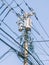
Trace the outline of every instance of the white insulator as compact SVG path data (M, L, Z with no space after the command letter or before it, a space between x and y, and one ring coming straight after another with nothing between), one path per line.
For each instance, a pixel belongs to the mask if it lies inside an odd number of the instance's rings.
M28 17L25 21L24 26L27 28L25 29L29 31L30 29L31 31L31 19L29 18Z
M23 24L21 22L19 25L19 31L21 32L23 29L22 25L23 27Z

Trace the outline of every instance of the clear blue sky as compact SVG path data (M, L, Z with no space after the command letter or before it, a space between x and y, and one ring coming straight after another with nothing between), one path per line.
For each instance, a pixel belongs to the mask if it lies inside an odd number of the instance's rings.
M49 36L49 0L25 0L28 4L28 5L34 9L41 23L48 34ZM49 61L43 61L44 60L49 60L49 55L48 57L49 53L49 48L44 44L46 43L40 43L42 46L42 47L39 45L39 43L33 43L34 44L34 48L40 59L42 60L45 65L49 65ZM1 60L0 61L0 65L23 65L23 64L18 58L16 54L12 52L10 52ZM4 22L5 22L10 26L8 27L12 27L10 28L19 35L22 34L18 31L18 27L16 23L16 22L18 19L14 13L13 12L12 10L5 19ZM31 17L33 24L36 30L38 30L42 36L43 36L45 40L48 39L49 39L45 34L41 27L37 21L34 16L32 17ZM10 48L8 47L3 43L0 41L0 57L3 53L4 55L4 51L5 52ZM5 26L2 22L1 28L2 28L11 35L14 37L12 38L14 38L18 41L20 41L16 39L17 37ZM27 12L30 12L23 1L24 0L16 0L16 1L19 5L22 1L23 2L21 6L22 9ZM42 40L38 34L32 30L32 33L36 36L37 40ZM13 45L13 44L8 41L3 37L0 35L1 39L2 38L7 42L14 47L16 48L14 49L19 49ZM10 8L10 6L0 17L1 20L4 18L5 14ZM15 8L14 8L16 12L20 13L21 12L19 8L17 7ZM48 54L47 56L43 51L42 48L43 47ZM11 6L11 7L15 7L16 5L14 1L12 5ZM5 0L10 4L12 0ZM0 14L1 12L6 6L5 6L0 10ZM1 0L0 1L0 7L2 3ZM49 42L47 42L48 47L49 46ZM0 31L2 33L6 36L3 32ZM32 37L34 38L33 35ZM11 40L10 37L9 39ZM7 4L6 3L6 5L7 5ZM7 37L8 37L8 36L7 35Z

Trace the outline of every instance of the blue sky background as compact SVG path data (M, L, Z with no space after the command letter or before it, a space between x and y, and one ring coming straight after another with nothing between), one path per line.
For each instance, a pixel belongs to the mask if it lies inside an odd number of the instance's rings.
M49 0L25 0L28 4L29 6L33 8L37 15L37 16L39 19L44 28L48 34L49 36ZM36 53L37 53L39 57L43 62L45 65L49 65L49 61L46 60L49 60L49 49L46 45L47 44L49 46L49 42L46 43L46 44L44 43L34 43L33 41L34 47L34 49ZM23 65L23 63L18 59L17 55L13 52L9 52L5 57L0 60L0 65ZM13 11L12 10L4 20L4 23L5 21L7 25L8 23L9 28L10 26L12 30L19 35L21 35L21 34L18 30L18 25L17 27L16 21L18 21L18 17L15 15ZM32 22L34 26L33 27L37 30L38 30L45 40L49 39L45 34L38 22L35 18L34 16L31 17L32 21ZM9 47L5 45L5 44L0 41L0 55L1 57L3 53L4 54L9 48ZM13 38L15 38L18 42L20 42L19 39L16 39L18 37L14 35L6 26L2 23L0 27L10 34L11 36L12 34ZM27 7L23 1L24 0L16 0L16 1L19 5L22 1L23 2L21 6L22 9L27 12L30 12ZM38 34L37 34L33 29L31 34L35 41L34 35L33 37L32 33L33 34L36 36L37 40L42 40ZM3 39L16 49L18 50L19 45L18 47L18 45L16 46L11 43L2 36L0 35L1 38ZM0 17L1 21L2 20L7 12L10 8L10 6ZM21 12L20 8L17 7L13 9L16 11L16 12L21 14ZM11 7L15 7L16 5L16 4L14 1L12 5L11 6ZM7 4L0 10L0 14L1 13L3 9L7 6ZM5 0L10 4L12 0ZM1 31L0 32L6 36L12 41L10 38ZM48 55L47 56L43 50L43 48L44 48ZM0 1L0 7L2 3L1 0Z

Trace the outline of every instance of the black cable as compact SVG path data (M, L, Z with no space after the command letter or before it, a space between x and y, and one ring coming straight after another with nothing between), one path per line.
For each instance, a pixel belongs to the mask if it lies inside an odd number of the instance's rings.
M18 36L19 35L15 33L8 25L4 22L0 20L2 22L3 22L3 24L7 26L7 27L14 35Z
M26 0L23 0L25 4L28 8L30 11L34 11L34 9L29 6L25 1Z
M10 4L9 5L11 6L14 0L12 0ZM1 0L2 2L3 4L4 2L5 1Z
M49 42L49 40L43 40L37 41L39 40L35 41L31 41L34 42Z
M36 17L36 13L34 13L34 15L36 19L44 31L48 38L49 38L49 36L42 25L41 24L37 16ZM28 8L31 12L35 10L34 9L29 7L29 5L24 1L26 0L23 0ZM48 47L47 43L45 43L48 48L49 48L49 45ZM34 28L34 30L40 35L38 32L38 30L37 32Z
M0 12L0 17L2 15L4 11L9 7L7 5L1 13Z
M19 5L19 6L23 4L23 0ZM11 8L16 8L17 6L17 5L13 7Z
M40 42L45 42L45 44L49 49L48 43L47 45L46 41L47 43L49 40L44 40L43 36L41 36L41 35L37 30L32 27L37 34L41 37L43 41L39 41ZM49 56L48 52L47 55ZM38 42L38 41L37 41L37 42Z
M38 22L39 23L41 27L44 31L48 38L49 38L49 36L42 25L39 20L37 16L36 15L35 13L35 17ZM26 0L23 0L28 8L30 8L29 5L24 1ZM30 9L29 9L30 11L32 10ZM33 8L33 10L34 10L34 9Z
M36 18L41 27L49 39L49 36L42 25L39 20L40 19Z
M44 41L43 35L42 37L41 35L37 30L32 27L32 28L43 40ZM45 41L45 45L49 48L49 47ZM49 54L44 50L44 51L49 57ZM39 42L43 42L41 41L39 41ZM49 40L44 40L47 41ZM42 46L41 43L40 45ZM42 48L44 49L43 46ZM38 42L38 41L37 41L37 42Z
M40 61L43 65L42 59L41 61L40 59L36 52L34 50L34 53L37 57L39 59L39 63Z
M8 54L11 49L8 50L8 51L3 54L0 58L0 60L6 55Z
M9 10L6 14L2 20L3 22L4 20L10 12L11 10L10 8Z
M3 3L0 7L0 9L6 4Z
M45 50L42 45L42 43L41 45L39 41L39 44L42 49L43 52L44 50L44 52L48 57L49 55ZM37 41L37 39L36 36L33 34L33 35Z
M40 34L33 26L32 28L39 36Z
M21 8L19 4L17 4L18 3L14 0L15 4L16 2L17 7L18 7L22 10L20 11L23 11L24 14L26 12ZM6 0L4 1L11 7L7 2Z
M22 55L21 55L19 51L15 49L7 43L2 39L0 39L1 41L9 47L15 52L16 52L17 55L20 55L23 59L26 58ZM10 50L10 49L2 56L2 57L6 55ZM33 64L29 59L28 60L27 58L28 62L31 62L29 63L33 65Z
M13 42L7 37L1 33L0 34L2 36L14 45L17 46L14 42Z
M8 5L11 6L11 4L15 1L13 0L12 0L10 4ZM19 6L22 5L23 1L19 4ZM15 6L11 8L16 8L18 6Z
M20 48L24 48L34 59L39 65L41 65L38 61L28 50L23 47L22 46L22 45L17 42L14 38L7 33L1 28L0 29L2 31L7 35L16 43L20 46L22 47ZM44 65L44 64L43 63L43 65Z
M21 10L21 12L22 10L24 14L25 12L15 0L14 1Z
M4 0L13 11L16 15L18 17L24 22L22 18L21 18L19 13L15 13L17 12L5 1L7 0Z

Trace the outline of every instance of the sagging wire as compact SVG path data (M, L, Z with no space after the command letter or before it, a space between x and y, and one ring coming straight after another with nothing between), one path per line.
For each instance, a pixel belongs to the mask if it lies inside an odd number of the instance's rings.
M6 4L3 3L0 7L0 9Z
M23 3L23 0L19 5L20 7ZM11 8L16 8L18 6L15 6Z
M38 34L39 32L37 31L38 32L37 34L42 38L43 41L39 41L40 42L45 42L45 44L49 49L49 47L46 42L49 42L49 40L45 40L42 35L41 37L41 35L42 34ZM49 54L48 53L48 55L49 55ZM36 31L35 31L35 32L36 32ZM38 42L38 41L37 41L37 42Z
M44 31L48 38L49 38L49 36L42 25L41 24L37 16L36 17L36 13L35 16L36 20L37 20ZM33 11L35 9L31 10L29 6L25 1L26 0L23 0L28 8L29 8L30 11Z
M32 41L36 43L37 42L49 42L49 40L38 40L40 41L36 40L38 41Z
M40 42L39 43L39 44L42 49L41 49L48 57L49 55L45 50ZM37 39L36 36L33 34L33 35L37 41ZM33 42L33 41L32 40L32 42Z
M12 0L10 4L9 5L11 6L14 0ZM1 0L3 4L4 3L5 4L3 0Z
M18 34L16 33L4 22L0 20L2 22L3 22L3 23L14 35L18 36Z
M4 20L10 12L11 10L10 8L9 10L6 14L2 20L3 22Z
M0 34L2 36L14 45L16 46L14 47L18 46L7 37L1 33Z
M24 55L21 54L20 51L17 50L12 47L2 39L0 39L1 41L9 47L19 56L23 59L25 58ZM27 58L28 62L32 65L34 64ZM9 52L11 51L9 49L4 55L8 53Z
M41 34L35 29L32 27L34 31L44 40L43 36L41 36ZM45 53L49 56L49 54L44 50ZM45 45L49 48L49 46L47 46L47 43L45 42ZM40 44L42 48L44 49L43 46ZM45 41L46 41L46 40ZM47 40L48 41L48 40ZM40 41L39 41L40 42Z
M7 5L2 12L1 11L0 16L3 14L8 7Z
M16 15L18 17L24 22L22 18L21 18L19 13L15 13L17 12L5 1L7 0L4 0L7 4L13 11Z
M37 16L36 17L36 13L34 11L34 15L36 19L40 25L43 30L49 39L49 36L44 28L40 22ZM26 0L23 0L28 8L31 12L35 10L32 8L30 9L29 5L24 1ZM49 47L46 42L46 45L49 49Z
M32 28L39 36L40 34L33 26Z
M0 15L2 15L4 11L9 7L7 5L6 8L2 11ZM11 8L7 13L4 18L6 17L11 10ZM13 0L11 3L12 5ZM9 5L10 5L10 4L9 3ZM4 19L3 18L3 20L4 20Z
M0 29L2 31L7 35L16 43L20 46L21 46L21 48L25 49L34 59L39 65L41 65L38 61L30 52L31 51L29 51L22 46L21 45L21 44L17 42L14 38L7 33L1 28ZM0 40L2 40L1 38ZM44 64L43 63L43 65L44 65Z
M25 4L28 8L30 11L34 11L34 9L29 6L25 1L26 0L23 0Z
M14 1L15 0L12 0L10 4L8 5L11 6ZM23 4L23 0L19 5L19 6ZM15 6L11 8L16 8L18 6Z
M34 50L33 52L31 52L36 59L37 59L40 64L41 62L41 65L43 65L42 59L41 61L39 57L37 54L37 52L36 54Z
M8 51L3 54L0 58L0 60L6 55L10 52L11 49L8 50Z
M26 12L21 8L19 4L17 4L18 3L14 0L15 4L16 2L17 7L18 7L22 10L20 11L24 13ZM7 2L6 0L4 1L11 7ZM12 8L13 8L13 7L12 6Z
M16 4L21 10L21 12L25 13L25 12L15 0L14 1Z

